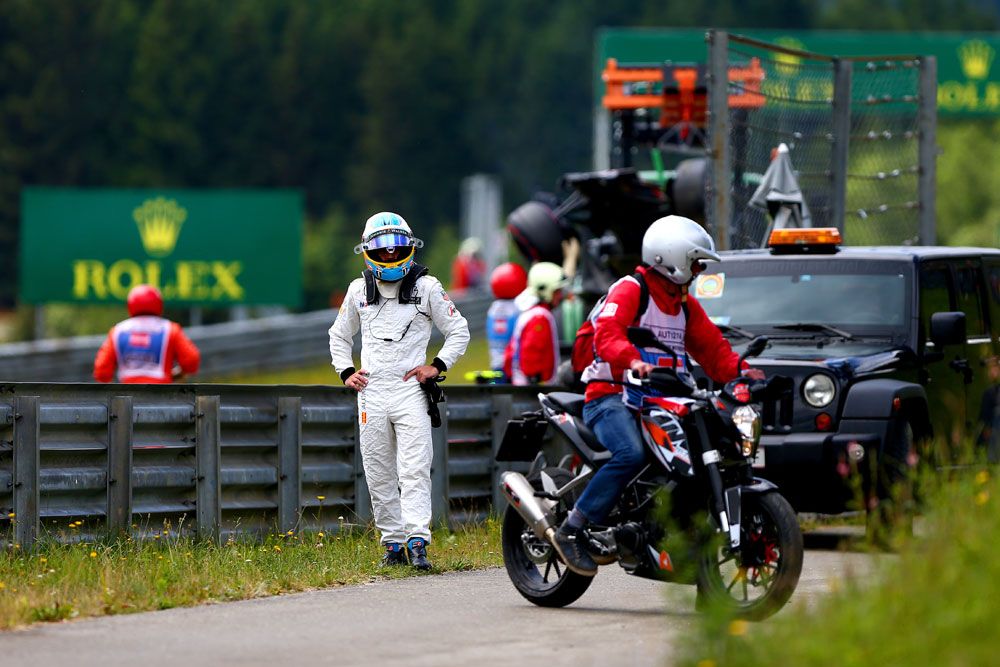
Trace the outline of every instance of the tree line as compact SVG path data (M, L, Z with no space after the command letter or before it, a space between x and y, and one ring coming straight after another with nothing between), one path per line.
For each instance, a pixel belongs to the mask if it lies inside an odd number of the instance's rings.
M561 172L588 169L591 158L591 77L595 29L605 26L982 30L997 27L996 9L972 0L726 0L710 3L620 0L424 0L418 3L399 0L6 0L0 4L0 307L14 305L17 291L17 246L20 191L30 185L97 187L296 187L305 191L307 210L307 305L324 306L327 292L342 287L357 268L326 254L347 256L367 214L387 207L404 213L428 240L455 241L461 177L480 171L500 176L509 208L540 189L551 190Z

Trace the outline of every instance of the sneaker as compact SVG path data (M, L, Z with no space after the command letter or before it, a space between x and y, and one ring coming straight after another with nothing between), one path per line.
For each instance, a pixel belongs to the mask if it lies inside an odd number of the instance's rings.
M407 547L409 554L410 564L418 570L430 570L432 566L427 558L426 541L421 538L411 538L407 543Z
M586 549L587 538L582 528L573 528L565 521L553 535L553 545L561 559L571 571L584 576L594 576L597 572L597 565Z
M386 567L407 564L406 554L402 544L390 542L384 544L385 550L380 563L380 567Z

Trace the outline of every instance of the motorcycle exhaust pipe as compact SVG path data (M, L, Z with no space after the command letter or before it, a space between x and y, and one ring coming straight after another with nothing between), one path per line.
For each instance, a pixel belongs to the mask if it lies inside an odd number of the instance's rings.
M550 512L555 503L535 496L535 490L521 473L510 471L501 473L499 486L511 505L522 517L537 536L551 542L556 529L553 523L553 518Z

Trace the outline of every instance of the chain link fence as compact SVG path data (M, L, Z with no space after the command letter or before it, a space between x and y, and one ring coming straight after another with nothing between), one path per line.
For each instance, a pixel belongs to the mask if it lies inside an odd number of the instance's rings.
M813 226L839 227L849 245L929 244L934 242L933 201L936 72L933 59L899 56L872 58L838 58L713 31L709 36L710 67L716 82L726 72L726 95L713 95L710 101L713 168L710 222L722 247L739 248L761 247L772 221L767 211L749 204L780 143L786 144ZM749 67L763 71L763 80L752 92L754 104L732 105L735 96L746 96L747 88L727 74L735 69Z

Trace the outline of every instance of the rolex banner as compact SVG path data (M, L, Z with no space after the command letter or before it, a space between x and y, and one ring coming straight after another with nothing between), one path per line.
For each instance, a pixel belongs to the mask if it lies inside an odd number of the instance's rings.
M144 282L159 287L167 303L190 305L217 306L276 304L295 307L301 304L302 280L301 252L303 207L301 193L289 190L103 190L34 187L23 190L21 216L20 297L23 302L122 303L133 286Z

